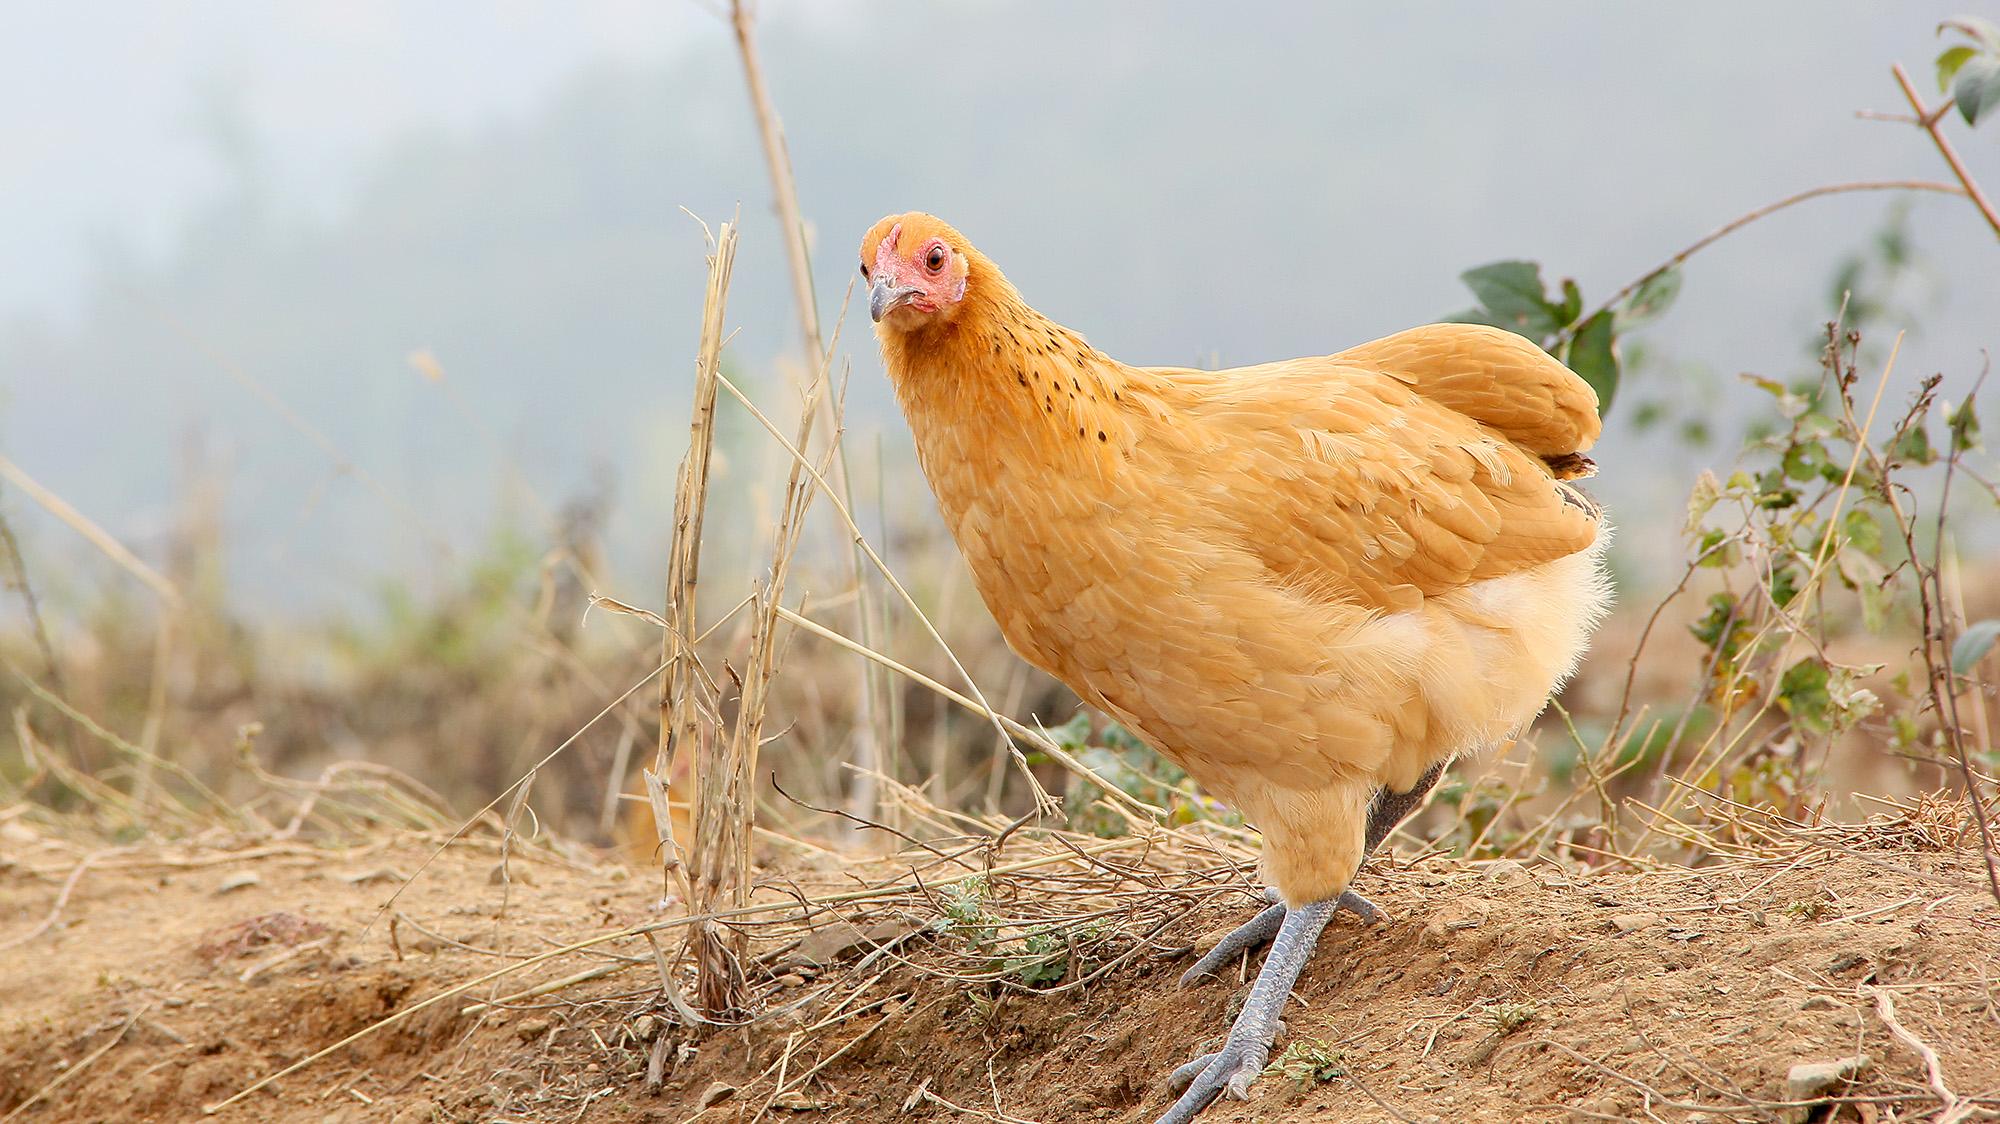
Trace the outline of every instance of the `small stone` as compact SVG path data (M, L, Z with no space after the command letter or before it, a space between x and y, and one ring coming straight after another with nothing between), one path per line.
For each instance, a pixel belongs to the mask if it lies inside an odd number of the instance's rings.
M825 967L849 955L866 952L910 933L912 927L891 922L878 923L865 928L844 922L837 922L812 931L804 938L796 954L799 963L815 967Z
M538 1016L525 1019L514 1028L516 1035L524 1041L530 1041L548 1032L552 1025L551 1020L545 1017Z
M777 977L777 983L782 987L789 989L803 986L806 982L805 976L788 972Z
M718 1081L708 1085L700 1095L697 1101L697 1107L704 1110L733 1096L737 1091L737 1087Z
M1660 921L1660 916L1654 913L1636 912L1616 914L1609 919L1614 928L1623 933L1631 933L1650 927Z
M261 882L260 876L253 872L241 872L224 878L215 890L215 894L220 895L226 894L257 885Z
M1522 864L1510 859L1501 859L1487 863L1483 873L1484 881L1499 885L1518 885L1532 880L1532 876Z
M650 1042L658 1029L659 1021L655 1016L649 1014L639 1016L633 1020L629 1027L629 1034L633 1040L641 1042Z
M1821 1063L1801 1063L1791 1067L1787 1076L1787 1099L1795 1102L1815 1100L1851 1082L1867 1070L1871 1060L1865 1053ZM1804 1121L1812 1118L1815 1107L1810 1106L1792 1110L1791 1120Z
M1824 996L1814 996L1803 1002L1800 1006L1800 1010L1805 1011L1832 1010L1838 1006L1834 1001Z

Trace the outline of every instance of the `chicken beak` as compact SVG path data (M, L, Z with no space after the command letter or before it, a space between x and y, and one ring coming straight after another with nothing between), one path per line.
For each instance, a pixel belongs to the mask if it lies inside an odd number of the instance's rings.
M878 322L895 309L908 302L921 291L915 286L896 286L885 277L876 280L871 287L869 297L869 308L872 321Z

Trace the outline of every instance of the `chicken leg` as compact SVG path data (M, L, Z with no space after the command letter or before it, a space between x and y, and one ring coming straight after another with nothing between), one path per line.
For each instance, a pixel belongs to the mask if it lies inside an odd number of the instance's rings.
M1371 926L1384 920L1378 909L1350 889L1334 899L1290 908L1276 901L1252 920L1229 934L1181 978L1184 985L1206 977L1241 953L1269 941L1272 948L1221 1050L1201 1056L1173 1071L1167 1084L1181 1096L1157 1124L1188 1124L1225 1091L1246 1100L1248 1088L1268 1063L1270 1048L1282 1026L1280 1016L1294 984L1315 949L1320 934L1336 912L1345 907ZM1442 774L1443 762L1429 769L1412 788L1404 792L1381 791L1372 810L1364 841L1364 857L1415 809Z
M1238 955L1270 943L1279 931L1286 912L1275 890L1266 890L1266 899L1273 903L1248 922L1224 936L1220 942L1182 975L1180 982L1186 987L1215 974ZM1364 842L1364 858L1413 811L1441 776L1444 766L1441 762L1427 771L1411 789L1400 793L1381 790L1373 807ZM1367 899L1350 889L1341 894L1334 904L1354 914L1366 925L1382 924L1387 918Z

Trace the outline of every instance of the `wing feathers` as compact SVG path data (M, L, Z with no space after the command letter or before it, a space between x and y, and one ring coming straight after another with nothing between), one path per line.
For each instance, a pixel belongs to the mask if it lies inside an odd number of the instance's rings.
M1601 430L1596 391L1537 345L1515 333L1482 325L1436 324L1404 331L1339 353L1333 360L1372 369L1404 383L1427 398L1494 429L1514 443L1542 458L1585 452L1596 440Z
M1596 437L1595 397L1574 375L1523 341L1542 360L1518 365L1539 380L1482 390L1469 378L1422 364L1422 357L1453 354L1431 339L1381 347L1424 330L1337 355L1221 372L1153 371L1171 388L1186 441L1153 446L1160 455L1178 463L1163 476L1209 482L1214 513L1239 528L1243 547L1284 584L1329 600L1356 601L1389 611L1406 610L1473 581L1503 576L1579 552L1596 540L1598 513L1549 469L1544 450L1571 451ZM1383 371L1385 355L1416 355L1418 373ZM1252 433L1292 435L1292 443L1253 440ZM1587 409L1588 423L1564 410L1562 402ZM1368 363L1350 358L1375 347Z

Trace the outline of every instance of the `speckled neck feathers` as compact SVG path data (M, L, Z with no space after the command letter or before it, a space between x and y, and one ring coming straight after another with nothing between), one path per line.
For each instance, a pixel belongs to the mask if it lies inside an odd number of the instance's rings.
M1034 311L990 261L975 256L970 285L956 317L911 331L878 329L887 368L900 403L911 424L928 469L941 449L942 430L957 430L1003 447L1013 445L1046 462L1107 467L1132 436L1125 414L1128 393L1149 378L1092 348L1079 334Z

